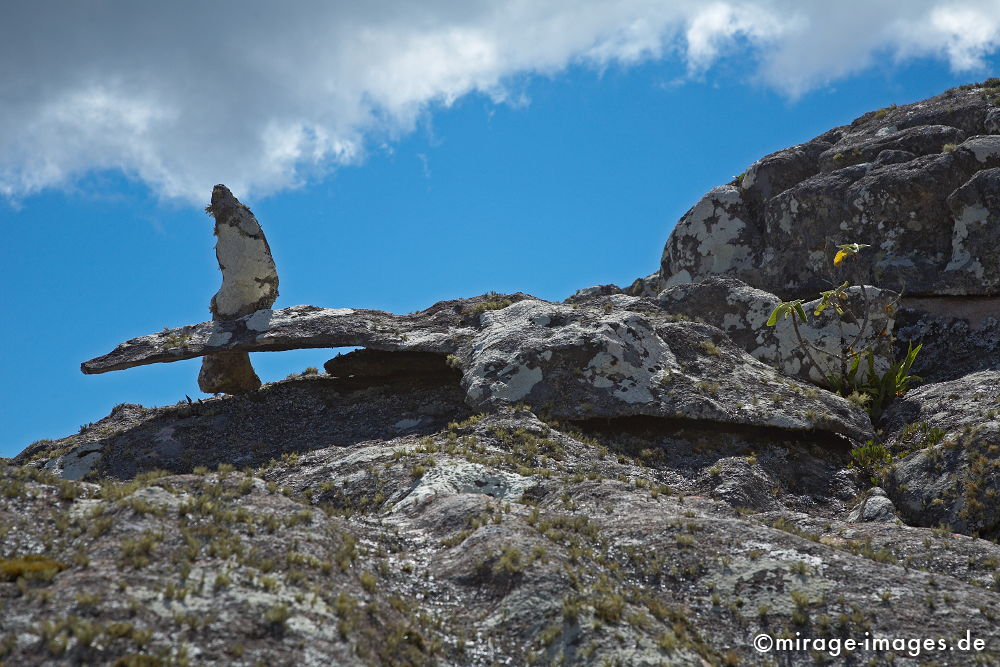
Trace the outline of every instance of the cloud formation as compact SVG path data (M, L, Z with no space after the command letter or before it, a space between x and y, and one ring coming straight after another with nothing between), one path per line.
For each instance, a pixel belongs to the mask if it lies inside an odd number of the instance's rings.
M146 182L161 196L201 202L216 182L225 182L242 195L263 195L297 185L331 167L359 160L372 137L390 141L413 129L421 113L477 90L503 103L513 76L556 73L573 63L598 68L665 58L680 59L695 77L726 57L754 58L758 80L792 97L870 66L878 57L902 61L923 56L944 60L956 71L976 70L1000 45L1000 0L840 0L830 3L783 0L673 0L483 1L469 0L338 2L303 0L290 4L256 1L138 3L126 0L61 3L39 1L4 4L0 16L0 194L12 199L68 183L90 170L119 169Z

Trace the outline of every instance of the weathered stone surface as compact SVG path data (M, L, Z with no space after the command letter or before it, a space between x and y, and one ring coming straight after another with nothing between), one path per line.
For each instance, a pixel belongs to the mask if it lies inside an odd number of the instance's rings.
M760 265L759 248L763 247L762 231L754 224L752 215L738 188L732 185L723 185L715 188L708 193L681 218L663 250L661 286L666 287L702 279L711 275L732 275L752 284L759 283L761 279L757 276Z
M243 204L223 185L215 185L210 205L206 210L215 218L216 254L223 276L223 284L211 300L210 308L214 319L223 320L234 319L271 306L278 296L278 277L269 246L260 225L248 207Z
M620 417L641 415L802 430L820 429L863 440L872 434L867 414L840 397L787 378L749 356L718 329L704 324L672 321L646 299L613 294L610 309L594 304L555 304L517 294L497 302L478 300L443 302L412 315L398 316L376 311L298 307L274 311L262 310L235 321L206 323L127 341L110 354L83 364L84 372L99 372L226 351L277 350L311 347L363 346L379 350L453 355L452 365L461 372L468 405L482 411L522 402L560 418ZM182 347L165 347L181 338L186 341Z
M884 489L909 524L929 526L945 525L958 532L974 533L993 538L1000 536L1000 393L1000 371L982 371L951 381L928 385L910 391L887 411L883 422L889 435L888 445L893 452L906 455L891 466Z
M236 394L256 390L261 386L261 382L253 368L248 354L244 352L224 352L204 357L198 376L199 389L207 393L219 393Z
M541 664L706 665L763 663L750 641L759 633L785 637L945 639L943 650L791 651L769 656L782 664L992 664L1000 662L998 571L1000 567L1000 372L996 299L949 296L980 274L993 281L986 253L997 246L995 138L980 136L997 115L959 91L925 103L881 111L765 159L691 210L673 256L709 272L720 262L752 285L726 276L663 287L655 274L626 288L597 285L556 304L515 293L446 301L407 316L362 309L268 308L130 340L82 367L87 374L189 358L313 347L363 347L325 363L326 374L294 374L257 391L151 409L125 404L70 437L34 443L13 460L0 460L0 661L19 664ZM860 347L874 343L885 360L889 335L925 344L920 372L929 381L890 404L875 432L865 412L803 379L818 379L796 352L787 320L774 329L762 325L780 297L751 281L791 276L799 290L818 277L805 260L787 259L768 243L801 244L818 267L831 259L818 231L832 223L875 233L872 260L887 272L926 270L942 291L903 298L896 312L885 311L896 295L866 286L877 307ZM837 345L858 326L827 314L802 330L818 346ZM906 265L902 249L918 247L922 234L940 246ZM987 644L982 652L963 651L957 641L968 635ZM853 259L839 273L869 285ZM878 448L853 449L868 440L895 456L882 467ZM719 236L758 245L727 250ZM919 202L920 217L906 218L906 203ZM935 144L950 137L961 145L943 152Z
M851 511L847 518L848 522L885 522L899 524L901 522L897 515L896 509L892 502L887 496L884 490L879 487L873 487L866 492L861 500Z
M516 664L754 664L760 660L748 641L758 633L811 632L830 623L851 636L962 639L967 631L986 643L986 652L946 654L956 664L996 660L1000 634L994 619L998 598L993 579L1000 548L990 541L886 523L846 523L838 517L856 491L841 472L848 456L813 443L753 436L718 439L705 432L610 428L583 433L542 423L531 412L503 410L430 433L321 448L248 472L219 472L146 478L127 484L102 477L103 485L55 480L24 466L0 466L1 564L44 550L62 568L46 579L17 583L0 579L0 631L10 664L78 663L107 664L138 654L204 663L493 665L501 658ZM140 420L167 426L211 417L181 414L190 405L150 410ZM303 396L336 380L313 378L282 382ZM258 394L206 400L221 415ZM789 665L815 664L814 653L794 650L782 658ZM746 497L769 511L734 510L731 504ZM859 652L853 658L884 660L890 652ZM914 662L904 651L896 651L896 665Z
M211 301L210 310L214 320L232 320L272 306L278 295L278 277L268 243L258 222L250 209L238 201L224 185L215 185L210 204L206 210L215 218L216 255L223 278L222 285ZM205 393L240 393L256 390L262 384L253 369L248 354L240 352L206 356L203 360L199 375L199 386Z
M265 465L271 460L326 446L348 447L368 440L387 440L404 434L427 435L443 428L451 421L464 419L472 414L456 378L444 380L438 375L416 376L388 379L382 384L316 375L300 376L278 383L267 384L253 394L211 398L154 409L128 404L116 407L108 417L84 429L81 433L53 442L45 441L20 453L17 463L34 462L65 478L77 479L86 475L127 479L150 470L189 472L199 466L214 468L223 463L240 467Z
M574 294L564 300L567 303L573 303L590 299L594 297L628 293L629 292L613 284L607 284L603 285L597 285L577 290ZM637 279L634 284L641 283L642 279Z
M737 344L757 359L789 375L821 385L828 385L827 374L842 373L842 359L850 359L849 349L859 350L870 349L876 352L875 365L877 371L884 372L893 354L891 339L897 294L870 286L848 288L849 299L841 303L845 310L845 316L838 316L832 308L825 309L818 317L814 313L820 302L816 300L802 304L811 321L799 325L800 334L809 347L810 358L802 349L795 334L790 317L782 320L772 327L766 325L768 318L780 301L777 296L751 287L737 279L715 276L698 283L686 283L666 289L656 299L665 312L682 314L719 327ZM867 375L867 369L862 366L857 377L862 381ZM812 360L821 364L817 369Z
M909 344L924 344L914 370L927 382L941 382L956 379L973 372L1000 369L1000 298L935 297L931 298L904 298L897 313L896 333L899 339L896 344L897 358L904 354Z
M843 138L835 144L818 155L818 162L821 171L826 172L838 170L855 164L872 162L884 151L904 151L916 155L926 155L941 152L944 145L961 143L966 137L966 133L957 128L945 125L921 125L898 130L891 126L884 126L872 133L855 133Z
M503 309L482 314L483 328L457 353L464 369L463 380L471 407L485 409L522 402L561 418L615 417L640 415L701 420L783 428L828 430L863 439L868 429L866 416L841 398L785 378L752 358L715 327L692 322L672 322L649 313L578 308L535 300L525 300Z
M918 296L962 294L1000 296L1000 256L995 251L996 175L991 172L1000 166L1000 136L996 135L992 88L955 89L919 103L873 112L802 145L772 154L751 165L739 181L713 189L681 219L665 245L660 271L662 288L725 274L782 297L804 297L825 288L834 245L850 242L871 243L871 250L839 270L837 282L847 278L854 284L872 284Z
M821 138L810 142L779 151L763 158L754 163L747 169L740 182L740 187L749 201L759 204L814 175L819 171L818 157L832 145Z
M979 286L1000 284L1000 267L993 259L1000 249L1000 167L979 171L964 184L949 195L947 202L955 222L951 240L951 257L945 269L954 285L954 294L975 294ZM1000 147L1000 137L998 137L998 151Z

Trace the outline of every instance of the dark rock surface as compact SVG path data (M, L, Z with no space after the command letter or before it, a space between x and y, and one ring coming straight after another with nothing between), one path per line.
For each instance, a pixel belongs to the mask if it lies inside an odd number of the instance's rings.
M1000 167L1000 139L995 128L997 85L992 80L983 85L951 90L922 102L872 112L803 144L768 156L751 165L738 182L713 189L681 219L664 248L661 266L661 288L717 275L730 275L780 297L807 296L827 288L830 249L840 243L859 242L873 245L869 258L844 268L840 280L876 285L913 295L1000 295L1000 257L996 250L996 168Z
M940 382L956 379L977 371L1000 369L1000 298L937 297L933 298L904 298L896 316L897 356L903 354L909 343L925 345L915 369L926 382Z
M1000 372L985 371L967 375L959 379L925 386L913 390L897 401L883 421L890 435L888 442L890 449L900 457L888 470L886 490L908 523L916 525L947 525L958 531L978 534L995 539L1000 536Z

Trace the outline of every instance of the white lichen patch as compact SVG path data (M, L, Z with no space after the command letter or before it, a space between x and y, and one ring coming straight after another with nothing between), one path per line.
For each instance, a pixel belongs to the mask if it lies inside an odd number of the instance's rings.
M213 331L206 343L209 347L216 347L224 345L230 341L232 337L232 333L224 331Z
M247 306L268 298L273 302L276 295L277 275L274 262L258 225L256 231L256 237L251 236L239 227L220 223L216 228L218 239L216 250L223 277L223 283L214 300L217 315L222 319L239 316Z
M609 297L609 300L616 308L627 309L633 306L637 303L641 301L640 297L623 294L614 294Z
M674 277L682 271L693 271L700 276L727 273L746 266L752 261L752 249L740 239L749 224L732 212L742 205L740 190L733 186L727 185L715 188L706 194L679 222L672 236L674 242L668 243L663 260L664 266L677 268L673 275L667 279L667 287L686 281Z
M648 325L641 317L631 316L619 321L611 319L605 320L594 340L601 349L588 363L583 374L596 388L612 390L612 398L631 404L646 403L654 400L650 389L654 378L664 367L671 368L677 367L676 357L667 345Z
M87 499L81 498L75 500L69 509L69 514L70 518L79 520L89 518L96 512L100 512L106 505L105 501L97 499Z
M92 442L81 445L62 455L46 461L43 468L52 472L67 480L79 480L96 467L100 460L103 447L101 443Z
M962 209L961 215L955 217L955 222L952 237L952 255L945 271L963 271L971 273L978 279L982 279L984 275L984 268L979 259L972 256L966 244L971 229L986 224L990 212L980 204L971 206L967 206Z
M666 279L664 283L664 288L667 288L682 284L691 283L693 279L690 273L687 269L683 269L676 273L675 273Z
M961 148L968 150L973 153L978 162L984 163L993 158L1000 157L1000 136L994 135L983 135L969 138L961 144Z
M536 483L533 478L499 470L495 470L479 464L462 461L448 461L430 468L424 473L416 487L393 506L391 512L398 512L419 504L438 494L445 494L449 495L463 493L482 494L512 502L519 501L525 491Z
M141 487L130 495L134 500L141 501L155 508L175 512L190 498L189 494L185 492L174 494L159 486Z
M750 541L743 544L748 551L752 549L768 555L759 558L736 557L726 567L706 577L703 582L727 597L737 594L744 599L748 608L756 609L763 605L774 613L789 614L796 606L789 592L796 591L813 600L823 600L834 586L832 582L819 576L826 567L822 559L813 555L789 549L776 549L773 543ZM792 569L799 563L804 564L814 576L807 577L795 574Z
M527 337L543 335L553 316L570 316L573 308L559 304L552 304L532 299L524 299L502 309L485 311L481 316L483 329L476 334L474 349L477 352L496 347L503 341L512 337ZM545 322L544 326L535 322Z
M274 316L273 311L266 309L255 311L252 316L246 320L246 324L247 328L254 331L266 331L271 325L271 321Z

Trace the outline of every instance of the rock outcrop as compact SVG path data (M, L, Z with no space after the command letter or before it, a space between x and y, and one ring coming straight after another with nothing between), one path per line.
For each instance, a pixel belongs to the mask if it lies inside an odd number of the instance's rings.
M120 345L114 352L82 364L85 373L106 372L145 364L218 354L323 347L363 346L373 350L436 354L460 371L467 404L474 410L490 410L523 403L560 420L644 416L841 434L862 442L873 434L865 411L840 397L785 376L750 356L715 326L670 318L651 301L618 294L616 307L608 309L602 304L556 304L520 295L494 295L477 299L442 302L406 317L362 309L323 309L304 305L275 311L263 310L234 321L204 323L133 339ZM179 337L186 341L181 348L172 345Z
M710 428L544 423L529 411L505 409L445 425L432 423L392 436L372 431L351 445L314 432L322 417L344 428L375 429L400 413L330 411L322 397L342 405L423 401L427 387L336 390L338 379L312 376L264 386L260 404L245 394L145 411L131 427L120 420L137 408L119 408L117 432L105 432L107 459L90 477L102 484L64 481L34 468L45 459L44 446L30 465L0 466L0 523L7 531L0 550L0 645L11 664L136 662L138 656L203 664L404 664L491 665L499 662L593 664L757 664L761 657L749 643L755 635L781 636L942 638L953 665L996 660L996 574L1000 548L994 542L879 520L845 522L856 487L846 469L847 453L794 434L734 434ZM183 475L149 471L179 459L165 449L153 456L133 448L172 428L172 439L194 457L182 466L237 454L229 443L206 448L204 442L262 442L242 473L221 460L216 473L196 465ZM916 664L906 650L857 650L853 658ZM987 650L958 652L956 643L970 632ZM814 653L785 651L786 664L813 664ZM275 419L267 445L257 429ZM281 410L316 397L293 416ZM25 560L47 542L44 560ZM242 418L265 409L256 427Z
M800 327L800 334L808 348L805 352L794 332L791 318L782 318L772 328L766 324L772 312L781 300L775 295L750 287L738 279L713 276L701 282L680 284L662 291L656 300L667 311L694 317L720 328L737 344L757 359L793 377L824 386L829 386L829 374L841 374L844 366L852 359L851 350L872 349L875 353L875 371L885 372L893 355L891 340L898 295L872 286L854 286L845 291L846 299L839 301L845 312L839 316L833 308L826 309L818 316L812 315L820 304L820 299L805 302L802 307L812 318L809 324ZM861 368L859 378L867 378L867 368Z
M922 386L911 391L893 405L885 420L889 436L887 444L897 459L888 470L886 490L909 524L930 526L945 525L963 533L1000 536L1000 371L982 371L952 381Z
M869 258L844 267L836 282L846 279L855 284L873 284L914 296L957 295L1000 296L1000 260L996 251L996 207L1000 138L995 132L998 79L985 84L957 89L918 103L871 112L806 143L769 155L751 165L738 181L715 188L683 216L664 248L660 271L661 288L714 276L731 275L757 288L786 297L812 295L828 286L830 249L841 243L859 242L873 245Z
M88 374L201 357L220 395L152 409L125 403L71 437L33 443L12 461L0 461L0 660L10 664L598 665L835 664L994 664L1000 662L1000 355L998 246L1000 82L987 82L904 107L878 110L809 142L760 159L739 181L714 189L686 215L666 246L663 270L622 289L610 284L581 290L561 304L513 293L444 301L408 316L364 309L303 306L271 310L278 285L266 243L251 213L220 186L213 195L224 281L208 321L136 338L81 366ZM827 376L844 348L872 349L881 375L910 342L925 344L915 369L926 381L895 399L874 423L859 403L832 392ZM809 311L806 356L786 320L765 324L781 300L815 297L832 254L827 242L869 242L873 246L836 270L853 284L840 303L865 316ZM261 386L247 360L250 351L359 347L305 373ZM824 643L765 653L754 649L754 637L802 638Z
M215 185L210 204L205 210L215 218L216 255L223 278L222 285L209 304L213 320L220 321L232 320L271 306L278 296L278 277L268 243L260 226L250 209L238 201L224 185ZM198 379L200 389L207 393L241 393L258 389L262 385L252 366L248 354L239 352L222 352L204 357Z

